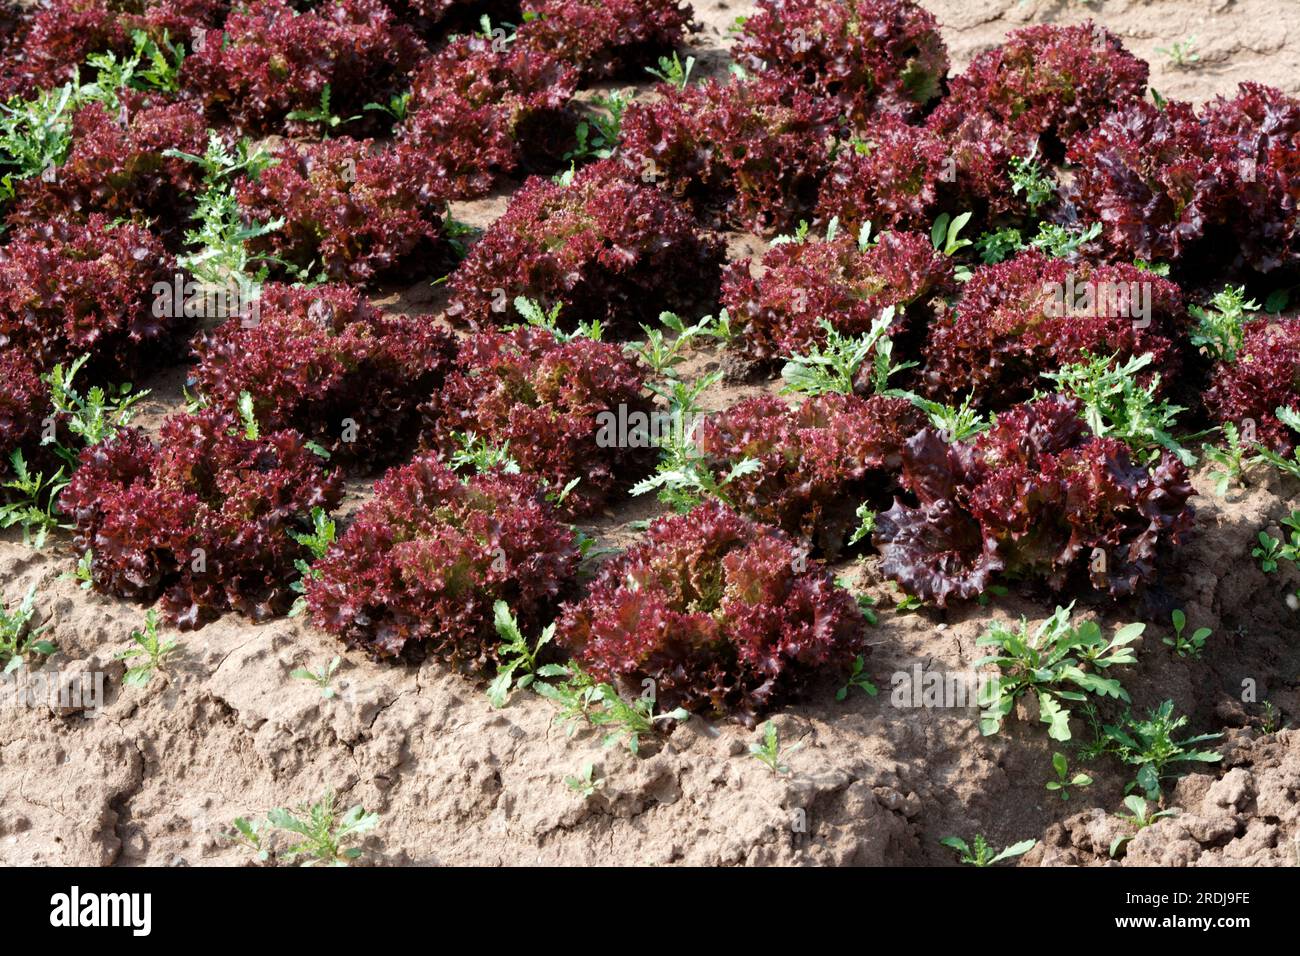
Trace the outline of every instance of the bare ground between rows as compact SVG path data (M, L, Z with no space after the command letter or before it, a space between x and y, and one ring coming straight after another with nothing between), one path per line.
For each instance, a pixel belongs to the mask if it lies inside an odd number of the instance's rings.
M111 659L140 621L141 608L82 591L64 577L75 561L62 539L40 553L0 537L0 583L9 602L35 584L62 669L108 672L107 703L97 718L0 700L0 863L123 865L240 864L250 855L220 836L233 818L316 798L326 787L381 813L382 825L366 842L366 860L386 864L663 863L726 864L935 864L952 862L939 838L983 832L995 844L1042 839L1021 864L1105 864L1128 773L1106 760L1087 768L1097 781L1065 802L1044 789L1054 748L1030 709L1019 711L999 737L980 737L974 712L894 707L889 675L914 669L964 670L978 657L974 641L992 619L1048 617L1056 604L1048 595L1016 589L987 606L880 613L868 666L882 693L834 701L835 682L775 717L792 774L778 777L745 753L754 731L695 718L637 759L585 728L569 738L548 701L520 693L501 711L489 707L481 684L432 663L404 669L346 654L334 701L288 674L297 666L319 666L340 651L335 641L299 619L255 625L232 615L182 638L180 662L143 691L121 690L122 665ZM1262 573L1249 554L1256 533L1298 504L1300 487L1271 479L1221 499L1198 497L1197 536L1177 552L1141 604L1092 603L1079 609L1110 628L1135 619L1165 622L1172 607L1184 608L1192 625L1215 628L1203 661L1180 660L1160 642L1168 627L1153 622L1124 681L1140 710L1171 698L1196 732L1224 730L1224 764L1180 781L1166 802L1183 810L1132 840L1124 864L1295 863L1300 829L1300 731L1263 732L1266 699L1287 726L1300 717L1300 616L1284 602L1300 581ZM1248 77L1298 92L1300 7L1275 0L1074 3L1007 0L933 0L957 68L1017 25L1094 17L1153 63L1153 85L1168 95L1204 100ZM726 28L749 4L696 2L704 28L695 47L704 73L725 71ZM632 524L657 512L653 501L629 500L593 523L602 544L624 547L639 534ZM156 376L141 422L150 429L183 404L184 369ZM376 298L385 309L438 315L443 293L422 280ZM1204 61L1193 71L1172 70L1155 48L1196 33ZM502 213L511 191L506 187L483 200L456 205L457 217L482 228ZM897 594L867 561L838 568L890 609ZM590 760L607 782L597 796L583 800L562 782ZM722 385L705 397L707 408L723 408L774 384ZM732 257L762 253L762 239L739 233L727 237ZM698 373L723 360L717 352L698 355L687 369ZM367 496L367 482L351 483L345 515ZM1242 702L1246 680L1256 683L1255 703Z

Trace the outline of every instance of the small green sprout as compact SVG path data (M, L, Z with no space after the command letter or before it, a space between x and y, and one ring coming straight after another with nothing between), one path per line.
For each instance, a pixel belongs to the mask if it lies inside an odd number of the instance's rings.
M1173 809L1167 809L1152 813L1148 801L1137 795L1133 794L1124 798L1124 805L1130 810L1129 814L1117 813L1116 816L1132 824L1136 831L1141 831L1159 819L1175 815L1177 811ZM1110 845L1109 854L1113 859L1122 847L1134 838L1134 834L1125 834L1115 838Z
M1194 34L1183 39L1173 42L1167 47L1157 47L1156 52L1164 55L1172 68L1180 70L1190 69L1201 60L1201 56L1197 49L1197 39Z
M161 671L178 648L177 640L161 639L157 633L158 617L156 610L150 609L146 614L144 629L132 631L130 636L135 646L114 654L114 659L128 662L128 667L123 678L123 686L144 687L149 683L156 671ZM141 663L132 665L129 662L139 657L145 658Z
M494 606L494 626L502 640L498 650L500 663L497 674L488 687L488 698L493 707L499 708L504 706L512 689L526 689L539 677L565 676L567 672L562 665L538 665L538 656L542 650L554 637L556 626L553 622L544 629L532 647L522 633L516 618L505 601L497 601Z
M1173 637L1163 637L1163 643L1172 648L1181 657L1189 657L1200 660L1207 638L1213 633L1211 628L1205 627L1198 628L1191 635L1185 635L1186 617L1184 612L1180 609L1175 609L1172 613L1171 618L1175 633Z
M961 837L949 836L938 841L943 845L952 849L957 853L960 862L980 868L991 866L999 862L1021 856L1035 847L1038 841L1032 839L1019 842L1000 851L995 854L984 836L977 834L973 840L973 850Z
M836 691L835 699L842 702L846 700L851 690L856 687L860 689L869 696L876 696L878 691L874 684L867 677L865 671L865 662L862 655L857 655L854 661L846 684Z
M331 683L341 664L341 657L336 655L325 665L315 670L303 667L294 669L290 674L291 678L308 681L319 687L322 699L331 699L336 696L336 692Z
M1069 787L1085 787L1093 784L1093 778L1087 774L1081 771L1070 776L1068 768L1068 761L1065 755L1059 752L1054 752L1052 760L1052 765L1057 778L1046 783L1046 789L1051 792L1060 792L1062 800L1069 800Z
M377 813L366 813L361 805L352 806L339 817L335 805L335 797L332 791L327 791L320 801L310 805L302 805L292 811L284 808L273 809L268 815L267 822L271 827L295 834L302 838L284 850L284 855L289 859L301 858L304 866L323 864L329 866L345 866L362 856L361 848L345 846L378 825L379 819Z
M763 735L762 741L758 743L750 743L748 750L749 754L769 768L772 772L778 775L785 775L791 772L789 767L782 762L781 746L778 731L773 721L768 720L759 728ZM799 743L791 747L785 752L787 756L801 748L803 744Z
M47 657L55 652L56 648L52 642L38 639L40 634L47 629L47 625L32 628L32 621L35 615L34 601L36 588L33 584L17 607L12 610L0 603L0 661L5 663L3 674L9 674L21 667L27 654L35 654Z
M584 763L579 774L566 776L563 780L569 789L581 795L585 798L589 798L602 788L605 782L605 777L595 777L595 764L589 761Z

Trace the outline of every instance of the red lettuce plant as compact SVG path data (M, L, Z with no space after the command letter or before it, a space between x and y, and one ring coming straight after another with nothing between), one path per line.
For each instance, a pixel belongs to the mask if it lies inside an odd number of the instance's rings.
M632 104L622 120L622 159L632 175L665 185L673 194L714 219L767 233L793 227L802 218L810 218L820 183L830 160L830 147L838 106L834 101L823 100L793 80L779 75L762 75L753 79L693 84L682 90L666 85L659 87L660 100Z
M556 167L571 141L577 119L568 107L577 83L577 71L542 50L524 49L515 44L502 48L487 37L457 37L420 67L414 76L407 117L397 133L418 151L431 165L450 198L477 196L489 191L498 175L525 169L550 170Z
M679 0L528 0L524 3L525 19L518 29L516 42L522 49L555 57L578 68L585 78L628 76L643 78L641 67L654 63L657 56L671 52L681 44L692 29L692 8Z
M1036 140L1040 137L1059 144L1094 126L1116 109L1142 101L1149 73L1148 64L1127 51L1118 37L1092 22L1072 26L1037 25L1011 32L1004 43L977 56L964 73L952 78L949 97L954 109L984 112L1001 123Z
M757 469L733 479L726 485L728 501L739 511L812 542L831 558L840 553L848 533L858 524L855 507L893 487L893 476L901 466L904 441L927 424L925 415L906 399L875 396L868 398L831 393L810 397L794 408L775 396L762 396L744 401L703 421L698 438L699 447L716 473L727 474L736 463L748 458L758 462Z
M830 574L813 562L781 531L740 516L714 500L684 515L661 519L652 526L644 541L604 565L584 601L564 607L556 637L596 679L640 689L644 680L653 680L658 710L678 708L713 715L733 715L751 725L761 713L803 694L820 673L849 669L856 657L867 654L864 619L852 595L835 585Z
M748 259L735 262L724 273L722 299L741 338L741 346L749 356L762 362L806 352L825 341L824 321L844 335L866 334L885 308L893 306L908 310L898 324L925 327L935 316L930 301L956 290L951 261L934 250L928 237L913 233L883 233L877 243L863 250L853 236L840 232L829 240L810 240L773 245L762 259L763 273L755 279Z
M1186 503L1193 493L1185 467L1168 451L1153 469L1135 463L1122 442L1090 436L1079 416L1082 406L1076 400L1055 396L1017 407L999 416L992 428L969 442L949 443L933 428L917 433L904 446L901 484L916 497L915 507L896 499L893 507L877 516L874 540L882 555L880 570L915 595L944 607L950 598L969 599L981 594L999 571L1018 578L1040 579L1057 592L1085 574L1092 587L1115 595L1130 594L1153 575L1161 550L1179 542L1192 525L1192 508Z
M195 415L176 415L163 425L158 446L137 429L121 431L113 439L86 449L68 487L60 497L60 508L75 521L75 548L92 551L91 574L95 589L117 596L148 601L161 594L166 618L182 628L196 628L232 608L258 620L286 611L294 599L289 585L297 576L294 561L310 559L310 552L290 534L310 532L312 508L332 509L341 500L342 488L337 474L327 475L300 435L286 430L251 439L236 419L211 410Z
M12 345L0 348L0 381L5 385L0 390L0 478L8 477L10 469L10 456L16 450L29 450L29 446L35 442L45 417L50 411L47 388L40 378L40 369L20 348Z
M1254 420L1257 440L1273 450L1288 451L1300 442L1296 434L1277 418L1275 412L1280 406L1300 410L1300 320L1295 317L1274 323L1262 318L1250 323L1244 329L1244 342L1233 361L1219 361L1213 369L1211 386L1205 393L1205 404L1218 421L1240 423L1248 419Z
M440 246L444 197L434 171L418 151L402 145L375 148L370 141L341 138L310 144L285 144L274 154L279 162L253 179L242 179L235 190L241 208L249 221L264 222L283 218L281 227L249 241L249 251L271 255L296 273L322 274L330 281L364 284L400 268L429 268L447 251Z
M184 223L188 196L198 188L200 178L194 164L162 154L171 149L202 155L208 140L203 115L194 103L158 103L139 96L124 95L121 110L116 116L101 102L93 102L79 109L73 118L71 147L65 161L53 171L53 177L31 177L18 184L15 207L7 219L11 223L39 223L62 214L85 215L96 211L112 219L130 219L147 224L152 223L162 232L176 236Z
M688 316L710 311L716 303L723 244L716 238L702 232L686 212L653 188L623 179L615 163L602 162L581 170L568 185L541 178L530 179L451 276L449 319L479 327L519 320L510 304L520 296L536 301L546 310L562 305L561 323L569 327L597 321L617 333L636 333L638 323L656 324L660 311L669 310Z
M822 95L836 98L845 106L853 123L864 127L874 123L881 112L913 117L941 92L950 61L934 17L913 0L760 0L754 13L747 17L733 55L739 63L754 71L775 70L794 77Z
M929 327L924 380L932 397L957 402L973 391L978 407L1001 410L1045 387L1041 375L1080 360L1084 351L1099 355L1119 354L1120 361L1149 352L1153 355L1151 368L1167 382L1179 370L1178 342L1188 323L1180 289L1172 282L1127 264L1106 265L1052 258L1031 248L1004 263L976 268L956 308Z
M311 288L273 284L262 287L255 326L235 317L199 338L191 376L205 400L228 414L238 415L241 392L251 395L253 412L261 427L272 430L292 428L326 448L334 461L361 468L396 458L412 445L421 424L417 405L439 386L455 353L455 338L425 317L384 316L351 287L330 285Z
M128 33L121 23L108 0L52 0L30 14L30 18L18 27L0 65L0 100L13 95L30 96L40 90L61 85L77 76L87 56L98 51L128 52L130 46Z
M1242 83L1234 99L1219 98L1205 109L1204 117L1217 151L1231 173L1233 185L1229 223L1249 265L1264 273L1300 261L1300 171L1300 101L1273 88L1254 83Z
M120 22L130 30L141 29L156 41L161 41L165 34L169 42L197 46L205 42L203 31L220 26L233 6L231 0L109 0L111 6L121 12Z
M647 435L635 430L653 410L644 394L644 370L623 355L620 347L583 338L561 341L544 329L522 328L506 334L479 333L464 341L455 369L426 409L430 425L429 442L448 456L462 447L464 436L472 435L496 448L504 448L524 473L541 478L553 497L575 479L581 480L562 501L561 511L567 516L587 514L601 506L615 489L648 471L654 457Z
M415 659L427 653L460 665L483 666L492 660L500 641L493 627L493 604L500 599L509 604L525 633L533 633L549 621L577 574L578 552L572 531L560 522L542 499L536 481L526 476L496 474L472 477L465 484L430 453L387 473L375 486L375 498L363 506L336 546L313 567L320 575L307 583L306 600L315 624L376 656Z
M386 6L393 10L399 22L413 26L423 35L438 33L469 26L476 27L480 24L481 17L487 15L493 23L519 23L521 12L519 0L384 0Z
M948 159L943 171L944 181L952 181L950 201L954 207L971 210L980 224L1007 214L1020 215L1025 212L1025 203L1014 194L1011 176L1012 160L1032 155L1038 140L1033 135L1011 127L989 113L974 109L959 98L947 97L926 120L927 137L918 137L921 144L938 141L948 150ZM882 172L888 174L890 170L887 166Z
M1101 223L1104 244L1117 258L1178 261L1205 238L1208 228L1222 220L1232 185L1229 167L1215 154L1213 138L1186 103L1169 102L1162 109L1143 102L1132 102L1071 141L1067 156L1077 168L1071 197L1083 221Z
M184 317L156 314L155 283L171 284L174 278L174 264L159 239L141 226L111 223L102 215L92 214L84 222L63 218L14 230L8 243L0 248L0 348L11 343L22 349L43 369L86 353L91 356L87 370L92 377L106 375L117 381L162 357L157 354L184 325Z
M363 110L368 103L385 103L405 85L405 76L424 56L424 47L409 28L394 22L392 13L378 0L330 0L301 14L285 0L255 0L249 7L231 12L220 35L210 36L185 62L182 75L185 86L200 98L215 117L226 117L248 132L308 134L319 128L312 120L286 120L291 112L311 112L322 108L322 97L329 88L329 110L344 121L358 115L361 120L346 124L351 131L384 125L382 112Z
M956 181L956 163L950 156L949 147L928 128L910 125L888 115L874 120L866 139L854 140L842 146L821 187L816 210L817 220L824 224L837 217L842 227L855 234L869 221L877 231L892 229L929 229L942 198L953 189L944 184Z

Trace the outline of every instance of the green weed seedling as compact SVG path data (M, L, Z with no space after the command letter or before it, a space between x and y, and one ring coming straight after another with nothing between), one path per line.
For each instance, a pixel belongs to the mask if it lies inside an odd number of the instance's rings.
M1056 183L1049 171L1045 171L1037 161L1038 145L1036 141L1033 148L1026 157L1013 157L1009 165L1009 169L1013 194L1018 196L1023 194L1031 215L1036 216L1040 208L1050 202L1056 193Z
M320 572L314 568L315 563L323 558L336 539L336 525L323 508L318 506L312 508L311 515L313 526L312 532L289 532L290 536L301 545L307 547L312 557L311 563L302 558L295 559L294 565L300 577L291 584L291 588L297 596L289 612L289 617L296 617L306 610L305 594L307 581L320 577Z
M947 257L951 257L962 249L973 245L973 241L959 237L960 233L972 217L972 213L968 211L953 217L943 212L935 221L932 227L931 236L933 247Z
M408 90L391 96L387 104L382 104L374 102L368 103L363 106L363 111L383 112L395 122L399 123L405 120L408 113L412 92Z
M993 231L982 233L974 242L975 250L984 264L991 265L1005 261L1017 252L1024 248L1024 241L1020 229L1009 227Z
M1190 68L1200 61L1201 57L1196 48L1197 44L1195 35L1173 42L1169 47L1157 47L1155 51L1165 56L1172 68L1181 70Z
M655 442L662 455L655 474L639 482L630 489L630 495L637 496L656 490L658 499L680 513L686 513L708 496L728 503L727 487L738 478L758 470L761 464L757 459L746 458L732 464L728 472L720 477L714 473L707 456L701 454L694 439L695 425L701 418L700 395L721 379L722 372L712 372L691 384L674 379L662 384L651 384L650 389L667 401L669 418L672 424L665 435L656 436Z
M303 110L294 110L286 114L286 119L291 120L321 125L323 136L328 139L332 132L342 126L360 119L362 115L356 115L344 118L333 113L331 106L332 89L328 83L322 88L319 105L314 108Z
M1071 738L1068 703L1086 703L1090 694L1127 701L1131 700L1119 682L1103 673L1111 667L1136 663L1136 657L1130 645L1142 635L1146 625L1138 623L1122 627L1107 641L1096 622L1070 623L1073 604L1058 610L1030 635L1024 618L1014 627L995 622L975 644L996 649L995 653L976 660L973 666L997 665L1001 677L982 686L980 724L983 735L995 735L1021 695L1032 694L1037 698L1040 720L1048 725L1048 737L1062 742Z
M556 302L549 310L534 300L521 296L513 300L513 306L523 319L523 323L510 324L504 327L504 331L511 331L524 327L540 328L551 333L557 341L564 342L579 338L585 338L596 341L602 340L603 328L599 320L588 323L581 323L574 332L566 332L559 325L559 318L564 304Z
M1135 259L1133 263L1134 267L1141 271L1150 273L1157 276L1166 278L1170 275L1171 267L1169 263L1156 261L1154 262L1141 259Z
M79 588L83 590L91 590L94 584L93 569L93 552L90 548L79 558L74 571L63 575L60 577L76 581Z
M1286 540L1274 537L1263 531L1258 532L1259 545L1252 549L1252 556L1258 559L1262 570L1266 573L1273 573L1278 570L1279 562L1284 560L1300 565L1300 510L1295 510L1288 517L1281 520L1280 525L1289 532Z
M878 691L874 684L867 677L865 671L865 662L863 656L857 655L854 661L846 684L837 690L835 697L837 701L845 701L854 687L858 688L868 695L873 697L877 695Z
M131 631L131 639L136 646L114 654L114 659L129 662L123 680L123 686L144 687L149 683L156 671L164 670L169 659L178 650L178 641L160 638L157 632L158 618L156 610L150 609L146 614L144 630ZM144 660L137 664L129 663L140 657Z
M1181 657L1190 657L1194 659L1200 659L1207 639L1213 632L1211 628L1205 627L1198 628L1190 635L1185 635L1186 619L1185 613L1180 609L1175 609L1172 613L1171 618L1175 633L1173 637L1164 637L1163 643L1172 648Z
M297 668L290 672L290 678L309 681L319 687L322 699L333 699L337 693L331 685L334 677L341 664L341 656L335 656L325 665L315 670L307 668Z
M655 713L655 701L652 697L640 696L628 702L609 684L599 682L595 687L596 694L595 701L597 706L588 713L588 720L596 728L604 731L603 745L608 748L623 743L633 755L638 755L641 737L654 733L657 724L666 721L684 721L690 718L690 713L681 707L663 714Z
M1271 734L1277 732L1281 726L1281 717L1275 705L1270 700L1264 700L1261 706L1264 712L1261 722L1261 729L1264 734Z
M605 777L595 777L595 766L593 762L585 762L577 775L569 775L564 778L564 782L569 789L581 795L585 798L590 798L605 785Z
M696 57L688 55L685 61L680 60L677 53L673 52L672 56L659 56L657 67L646 67L647 72L661 81L675 87L680 91L684 91L689 83L690 76L696 64Z
M656 375L671 378L676 378L675 368L685 360L684 350L693 340L703 337L728 342L735 334L729 313L723 308L717 317L707 315L693 325L688 325L672 311L660 312L659 321L664 328L677 334L672 338L668 338L663 330L646 325L640 326L647 336L646 341L625 347L627 351L641 359Z
M35 613L34 603L35 589L34 584L27 592L16 608L10 610L0 603L0 662L4 663L3 674L9 674L21 667L27 655L34 654L47 657L57 650L53 643L39 638L40 634L47 629L46 625L31 627Z
M1259 459L1246 457L1248 449L1243 445L1238 427L1229 421L1220 427L1225 442L1223 446L1202 444L1202 457L1214 467L1208 473L1213 481L1216 495L1224 498L1232 485L1241 484L1248 468Z
M48 480L43 472L31 472L21 451L16 449L9 455L14 477L0 485L9 492L9 500L0 505L0 528L22 527L24 545L38 549L43 548L50 532L71 527L60 522L56 504L59 493L67 486L68 480L64 475L64 467L60 466Z
M361 848L346 845L376 827L379 821L378 814L365 812L361 805L355 805L339 816L336 809L334 792L328 790L319 802L309 805L302 805L294 810L279 808L270 811L266 820L269 826L297 835L301 839L284 850L283 855L290 860L300 859L303 866L345 866L362 856Z
M789 767L782 762L782 750L778 731L773 721L768 720L760 728L763 737L760 742L750 744L748 750L749 754L769 768L772 772L778 775L785 775L791 772ZM784 751L786 756L802 748L802 743L798 743Z
M1076 255L1081 248L1101 235L1102 228L1101 223L1094 223L1084 229L1072 228L1053 223L1044 222L1039 225L1038 233L1028 241L1028 246L1043 252L1054 258L1070 258Z
M990 584L978 597L978 602L980 606L987 606L991 604L994 598L1006 596L1009 592L1008 588L1002 585Z
M267 862L270 854L269 850L263 843L262 837L268 825L265 821L253 820L238 816L232 823L233 829L222 834L226 839L252 850L259 862Z
M855 514L859 523L847 542L847 546L851 547L864 540L869 539L875 528L877 514L875 510L871 509L867 503L863 503L856 509Z
M509 440L501 445L494 445L485 438L481 438L473 432L453 433L453 439L461 446L451 453L447 462L454 471L468 470L469 473L479 475L498 470L507 474L520 474L520 466L510 453Z
M1068 769L1068 761L1065 755L1059 752L1054 752L1052 760L1052 765L1056 775L1056 779L1047 781L1045 788L1051 792L1060 792L1062 800L1069 800L1069 787L1083 787L1090 786L1093 782L1093 778L1087 774L1081 771L1071 776Z
M1138 376L1154 359L1150 353L1131 357L1123 364L1118 364L1118 356L1095 356L1085 352L1082 361L1070 364L1053 373L1044 373L1044 377L1056 383L1058 391L1076 398L1084 404L1084 419L1095 436L1114 438L1125 443L1139 460L1149 463L1158 459L1162 451L1170 451L1186 466L1190 467L1196 464L1195 455L1181 445L1172 435L1178 414L1186 409L1155 397L1160 387L1160 376L1153 373L1145 386L1139 383Z
M904 594L896 601L895 610L900 613L904 613L917 610L923 606L922 600L918 597L914 595Z
M1233 362L1244 341L1244 326L1252 318L1247 313L1258 312L1261 307L1256 301L1246 299L1244 286L1237 287L1227 286L1211 299L1208 308L1193 304L1189 306L1189 313L1198 321L1191 333L1189 340L1211 359Z
M633 755L638 755L641 738L654 732L658 723L670 720L683 721L690 719L690 713L680 707L667 713L656 714L654 697L643 695L630 702L624 699L611 684L598 682L575 663L539 668L538 676L554 676L564 678L556 682L535 679L530 685L534 691L556 704L560 709L557 719L565 722L567 735L572 736L583 721L605 733L603 744L609 748L623 742Z
M801 219L794 233L784 233L773 237L768 246L773 247L788 244L802 244L808 241L812 234L810 222ZM828 227L829 237L833 238L835 229ZM835 223L836 219L831 221Z
M826 334L825 344L815 346L805 355L791 356L782 368L783 392L816 395L834 392L852 395L857 374L869 357L873 360L870 381L873 391L879 394L904 394L890 389L888 379L896 373L915 366L915 362L894 364L892 358L893 343L887 332L895 321L896 309L892 305L883 310L868 332L857 337L843 335L824 319L819 322Z
M15 183L42 174L45 170L55 168L65 160L71 141L70 114L84 102L82 91L71 83L59 88L42 92L27 100L12 100L7 104L0 104L0 168L5 168L3 198L11 198Z
M598 108L578 123L575 129L575 148L566 152L562 158L564 162L608 159L612 156L620 138L622 118L632 99L620 92L614 92L607 96L597 95L592 98L592 104Z
M268 257L249 253L246 243L277 230L285 224L281 217L264 223L247 222L235 196L234 184L242 175L254 178L277 161L261 147L251 148L246 139L230 147L216 132L211 132L205 153L201 156L172 149L165 150L162 155L182 159L197 165L203 174L203 184L191 220L195 225L186 231L184 241L189 251L176 261L203 285L222 286L233 280L251 299L255 284L265 279L269 270Z
M939 842L955 851L961 863L979 867L991 866L999 862L1020 856L1028 852L1036 846L1037 840L1032 839L1019 842L1008 847L995 854L983 835L977 834L973 840L973 849L962 838L954 836L943 838Z
M110 439L129 424L134 415L134 406L148 395L148 391L133 393L130 382L109 387L92 386L83 397L73 386L73 380L88 359L89 355L81 355L65 370L61 363L41 378L49 387L54 413L72 435L79 439L83 447L91 447ZM46 433L41 444L49 444L73 469L77 465L81 449L70 449L58 443L54 435Z
M1172 764L1190 762L1212 763L1221 761L1222 755L1212 751L1196 749L1198 745L1222 738L1219 732L1175 740L1173 735L1189 721L1187 716L1173 716L1173 700L1167 700L1149 712L1147 719L1138 721L1129 711L1117 725L1105 725L1103 731L1112 743L1116 755L1124 762L1137 767L1136 779L1127 786L1126 792L1141 788L1148 800L1159 801L1161 794L1161 781L1176 776L1169 769Z
M977 409L972 407L973 393L965 398L961 406L952 406L932 401L909 392L904 396L928 415L931 425L940 432L946 441L950 443L967 441L991 427L991 421L980 414Z
M1116 813L1119 818L1127 821L1138 831L1144 829L1160 819L1175 815L1177 811L1173 809L1160 810L1153 813L1147 800L1137 795L1130 795L1124 798L1124 805L1130 810L1128 814ZM1117 837L1110 843L1109 854L1113 859L1122 847L1133 839L1134 834L1125 834Z
M1266 462L1283 474L1300 481L1300 444L1293 450L1293 457L1289 459L1273 450L1257 445L1258 454L1253 461Z
M492 706L498 708L505 706L512 689L526 689L539 677L559 677L567 675L567 669L560 665L538 665L538 656L544 647L553 640L556 626L554 622L546 626L532 647L522 633L515 617L505 601L497 601L494 605L494 627L502 640L498 650L500 663L497 674L488 687L487 695Z
M853 595L864 618L869 625L874 626L878 624L878 616L875 610L876 600L873 596L863 593L855 593L853 585L849 579L838 575L834 580L835 585L849 592Z

